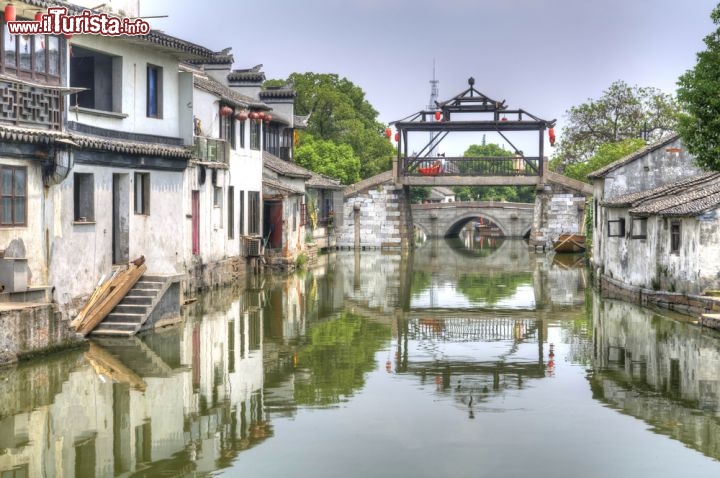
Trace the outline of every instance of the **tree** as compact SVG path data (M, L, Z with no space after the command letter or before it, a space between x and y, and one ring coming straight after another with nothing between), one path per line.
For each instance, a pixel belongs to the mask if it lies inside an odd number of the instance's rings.
M599 169L642 148L645 144L644 140L637 138L623 140L616 143L606 143L598 147L596 154L591 157L588 161L580 163L575 163L567 165L565 169L564 175L577 180L585 182L589 182L587 176L588 174Z
M563 172L569 164L586 162L597 153L599 147L606 143L617 143L627 139L641 138L651 142L659 139L667 133L675 130L677 123L677 102L673 96L666 94L655 88L649 87L628 86L625 82L618 80L610 85L603 93L602 97L596 100L590 99L585 103L570 108L567 112L567 125L563 128L558 151L550 165L552 169Z
M287 81L293 84L296 92L295 111L297 115L310 115L307 130L300 141L312 138L350 146L355 157L360 161L360 177L366 178L390 169L392 164L393 146L384 135L385 125L377 121L378 113L366 99L364 91L347 79L334 74L292 73Z
M294 156L296 163L312 171L334 178L339 179L342 184L352 184L360 180L360 162L353 152L351 147L346 144L338 144L327 140L317 139L310 135L305 135L300 145L295 149Z
M458 200L464 201L481 200L493 200L515 202L533 202L535 197L533 187L499 186L487 186L483 187L463 186L453 188ZM476 144L470 145L464 154L464 157L508 157L513 156L513 152L503 149L500 145L492 143L486 144ZM461 172L466 172L468 167L463 162L459 162L458 167Z
M711 19L718 29L704 38L707 49L697 54L697 62L694 68L679 77L677 94L679 102L684 111L680 113L678 121L678 132L689 152L695 156L698 164L703 167L720 172L720 4L711 12Z

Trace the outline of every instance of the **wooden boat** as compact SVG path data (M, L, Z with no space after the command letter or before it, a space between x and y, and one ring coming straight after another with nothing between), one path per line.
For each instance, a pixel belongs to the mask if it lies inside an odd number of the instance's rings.
M422 175L427 176L435 176L440 174L441 170L441 166L442 165L439 164L431 166L428 167L418 168L418 172Z
M585 252L585 235L579 234L561 234L555 242L554 240L553 247L556 253L570 253Z

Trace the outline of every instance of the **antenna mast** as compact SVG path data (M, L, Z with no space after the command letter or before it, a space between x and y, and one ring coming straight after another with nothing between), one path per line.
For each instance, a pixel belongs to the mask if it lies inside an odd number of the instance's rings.
M429 111L433 111L437 109L437 102L439 95L439 90L438 88L439 80L436 79L436 70L435 59L433 59L433 76L431 81L430 79L431 89L431 93L429 103L427 108ZM430 132L430 144L433 145L431 149L428 154L430 156L437 156L437 146L435 143L435 138L440 133L436 132Z

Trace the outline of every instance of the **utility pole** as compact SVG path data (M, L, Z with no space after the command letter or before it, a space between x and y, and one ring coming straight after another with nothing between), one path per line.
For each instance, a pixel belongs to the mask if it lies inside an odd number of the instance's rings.
M437 103L439 92L438 86L439 82L436 78L436 70L435 59L433 59L433 76L431 81L430 79L431 89L431 93L429 103L427 108L429 111L433 111L437 109ZM430 144L432 144L432 147L429 152L428 155L432 157L436 157L437 155L436 145L434 143L435 138L440 133L434 132L429 133L430 139ZM433 116L432 121L436 121Z

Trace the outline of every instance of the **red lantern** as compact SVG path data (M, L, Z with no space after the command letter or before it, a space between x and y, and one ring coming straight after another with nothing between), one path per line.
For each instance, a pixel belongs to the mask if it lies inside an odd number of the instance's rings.
M400 141L399 140L399 132L396 132L394 136L395 143L396 142Z
M222 106L219 111L221 116L225 117L229 117L233 112L232 108L228 106Z
M554 128L550 127L548 130L550 145L553 147L556 141L556 137L555 135Z
M253 120L259 119L258 118L258 113L254 111L253 111L249 114L249 118Z
M63 36L67 39L68 39L68 40L72 38L73 34L69 33L65 33Z
M237 119L239 121L245 121L248 117L247 111L243 110L238 111L240 112L235 113L235 119Z
M261 111L257 113L257 118L261 120L264 119L265 113Z
M509 120L506 119L508 118L504 116L501 118L501 121L505 122Z
M268 113L269 114L265 114L265 120L268 124L272 119L272 115Z
M388 139L389 138L392 136L392 132L391 128L387 127L385 131L385 135Z
M40 22L42 21L43 13L41 11L37 11L35 15L35 20L36 22Z
M5 21L8 22L12 22L16 21L16 8L14 4L10 3L5 6L4 13Z
M440 121L442 116L442 115L440 111L436 111L434 114L434 117L436 121Z

